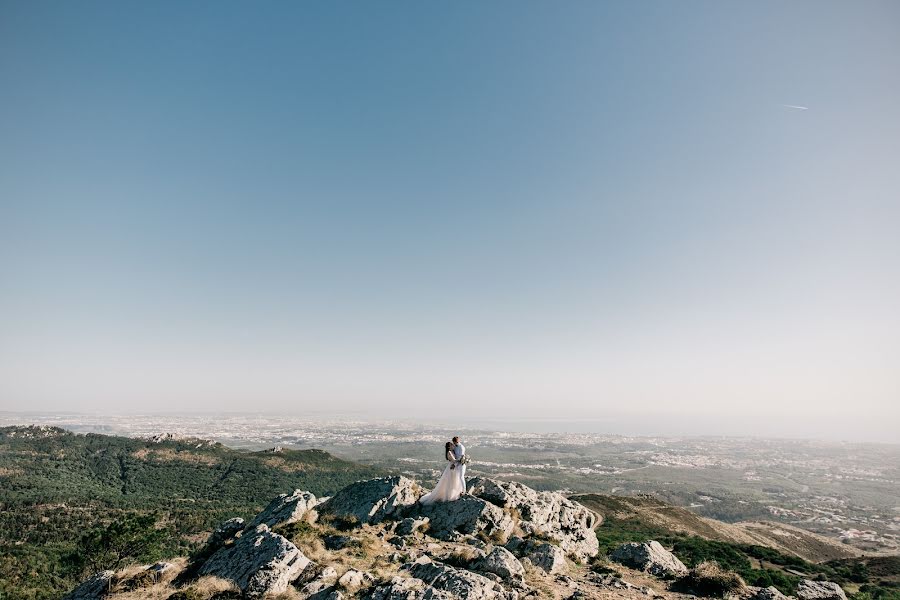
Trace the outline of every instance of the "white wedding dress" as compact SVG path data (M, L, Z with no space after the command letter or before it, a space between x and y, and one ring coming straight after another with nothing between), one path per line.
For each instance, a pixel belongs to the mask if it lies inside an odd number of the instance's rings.
M433 504L437 502L445 502L457 500L461 496L464 491L463 481L459 474L459 464L452 468L455 464L455 460L448 460L448 464L445 468L436 486L431 492L420 498L419 502L424 505Z

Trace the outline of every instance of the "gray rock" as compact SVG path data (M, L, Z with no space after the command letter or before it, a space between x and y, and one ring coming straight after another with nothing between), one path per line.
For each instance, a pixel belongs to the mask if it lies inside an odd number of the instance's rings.
M255 529L246 531L233 545L220 548L200 568L198 575L212 575L234 582L248 598L258 598L268 593L280 593L286 591L291 582L295 580L310 563L309 559L292 543L283 537L270 531L266 525L262 524Z
M63 598L63 600L98 600L104 597L109 593L110 581L114 575L114 571L106 570L95 574L83 582Z
M445 502L419 507L420 514L430 519L429 535L440 539L458 541L462 539L461 535L480 533L501 542L505 542L516 525L507 513L493 504L473 496L464 496L453 502Z
M420 579L433 587L448 593L451 597L475 600L518 600L518 592L507 590L501 585L481 575L433 561L427 557L422 557L414 562L402 567L414 577Z
M344 488L326 502L316 508L321 515L331 515L338 518L353 519L360 523L376 524L388 519L402 518L404 510L416 504L420 491L419 485L407 478L400 476L395 476L357 482Z
M584 506L556 492L539 492L519 483L513 482L502 482L486 478L475 478L469 481L469 493L495 505L518 513L521 517L520 527L528 534L537 534L555 540L566 554L579 561L584 561L598 554L599 546L594 530L597 523L597 516Z
M352 543L353 539L352 537L344 535L328 535L323 538L323 542L326 549L330 551L337 551L346 547Z
M270 502L268 506L251 521L247 528L254 528L261 524L266 524L270 529L282 524L286 524L298 521L318 504L316 498L312 493L297 489L291 494L281 494Z
M245 528L245 521L241 518L232 518L219 524L207 540L206 547L209 550L216 550L226 542L234 537Z
M332 591L338 578L337 573L333 567L329 566L322 566L311 562L298 579L294 582L294 586L300 590L300 594L305 598L318 598L326 596Z
M505 580L521 581L523 579L525 572L524 568L517 558L508 550L499 546L495 546L486 556L474 562L472 566L475 570L494 574Z
M664 548L656 540L640 543L634 542L621 545L609 556L612 560L626 566L644 571L658 577L666 577L686 575L688 571L687 567L676 557Z
M452 600L452 596L446 592L437 589L416 578L393 577L389 583L376 586L362 596L364 600Z
M403 536L407 535L411 535L429 526L430 520L428 517L416 518L409 517L402 520L396 527L395 534Z
M767 587L747 586L744 592L741 596L744 600L787 600L788 597L783 594L776 588L772 586Z
M801 581L797 588L796 595L799 600L848 600L842 588L837 583L826 581L814 581L806 579Z
M549 574L561 574L566 572L568 568L563 550L557 546L544 542L546 543L529 544L526 551L528 559L537 567Z
M338 584L347 591L351 593L355 592L361 588L370 586L374 581L373 576L366 572L359 571L354 569L348 569L338 580Z

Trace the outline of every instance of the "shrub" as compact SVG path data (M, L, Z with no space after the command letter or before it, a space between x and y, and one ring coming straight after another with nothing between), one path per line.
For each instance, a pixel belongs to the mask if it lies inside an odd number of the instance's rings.
M745 584L741 577L735 573L722 569L715 561L708 561L699 564L690 570L688 574L678 580L675 587L681 590L701 596L711 596L722 597L729 593L736 592L744 588Z

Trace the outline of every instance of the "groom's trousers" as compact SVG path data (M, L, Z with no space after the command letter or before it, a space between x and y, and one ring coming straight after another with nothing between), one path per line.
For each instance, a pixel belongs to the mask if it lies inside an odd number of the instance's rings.
M458 464L457 467L458 475L462 483L463 493L466 493L467 490L465 477L466 469L466 464Z

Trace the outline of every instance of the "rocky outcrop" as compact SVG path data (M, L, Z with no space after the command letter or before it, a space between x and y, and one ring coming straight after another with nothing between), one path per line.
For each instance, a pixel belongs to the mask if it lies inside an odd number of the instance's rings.
M674 577L688 574L688 568L676 557L655 540L641 543L634 542L621 545L609 556L613 560L629 567L645 571L658 577Z
M416 578L393 577L388 583L377 586L368 591L369 592L361 597L365 600L450 600L455 598L448 593L435 588Z
M421 493L421 488L413 481L400 475L357 482L346 487L325 502L319 505L317 509L320 514L347 520L354 520L359 523L376 524L390 518L400 518L408 507L415 505Z
M271 528L281 524L293 523L299 520L317 505L316 497L311 492L296 490L291 494L281 494L270 502L268 506L251 521L247 528L254 528L260 524L264 524Z
M369 573L353 569L348 569L338 580L337 584L350 593L354 593L362 588L371 586L374 581L373 576Z
M207 548L217 549L227 541L235 537L238 532L242 531L245 527L245 521L241 518L232 518L220 524L213 532L208 539L206 543Z
M430 525L430 519L427 517L417 518L407 517L397 524L395 530L395 534L401 536L412 535L421 530L427 529Z
M109 570L105 570L95 574L83 582L71 592L62 599L65 600L98 600L104 597L109 590L111 580L115 573Z
M788 598L776 588L772 586L767 587L747 586L744 592L740 597L744 600L787 600Z
M536 534L555 541L563 551L574 559L582 561L597 555L600 549L594 530L599 518L592 511L556 492L539 492L519 483L513 482L502 482L485 478L475 478L469 481L469 491L472 495L520 515L521 519L519 525L527 534Z
M521 581L525 573L524 568L518 559L508 550L500 546L496 546L488 553L483 557L478 559L472 563L471 568L478 571L492 573L507 581Z
M842 588L837 583L826 581L814 581L806 579L801 581L797 588L796 595L799 600L848 600Z
M526 556L531 563L542 570L551 575L562 574L566 572L568 568L565 558L565 554L562 549L552 544L546 542L537 544L528 544L526 547Z
M479 533L500 543L505 543L514 529L515 523L509 515L494 504L473 496L464 496L454 502L437 503L418 507L419 514L429 518L429 535L441 539L453 539L454 534L474 534Z
M507 590L497 583L481 575L433 561L427 557L421 557L414 562L403 567L407 571L414 577L437 589L448 593L451 597L475 600L517 600L518 592Z
M310 563L309 559L292 543L280 535L272 532L263 524L252 530L247 530L233 545L221 547L200 568L199 575L213 575L234 582L248 598L258 598L269 593L278 593L286 591L288 587Z

